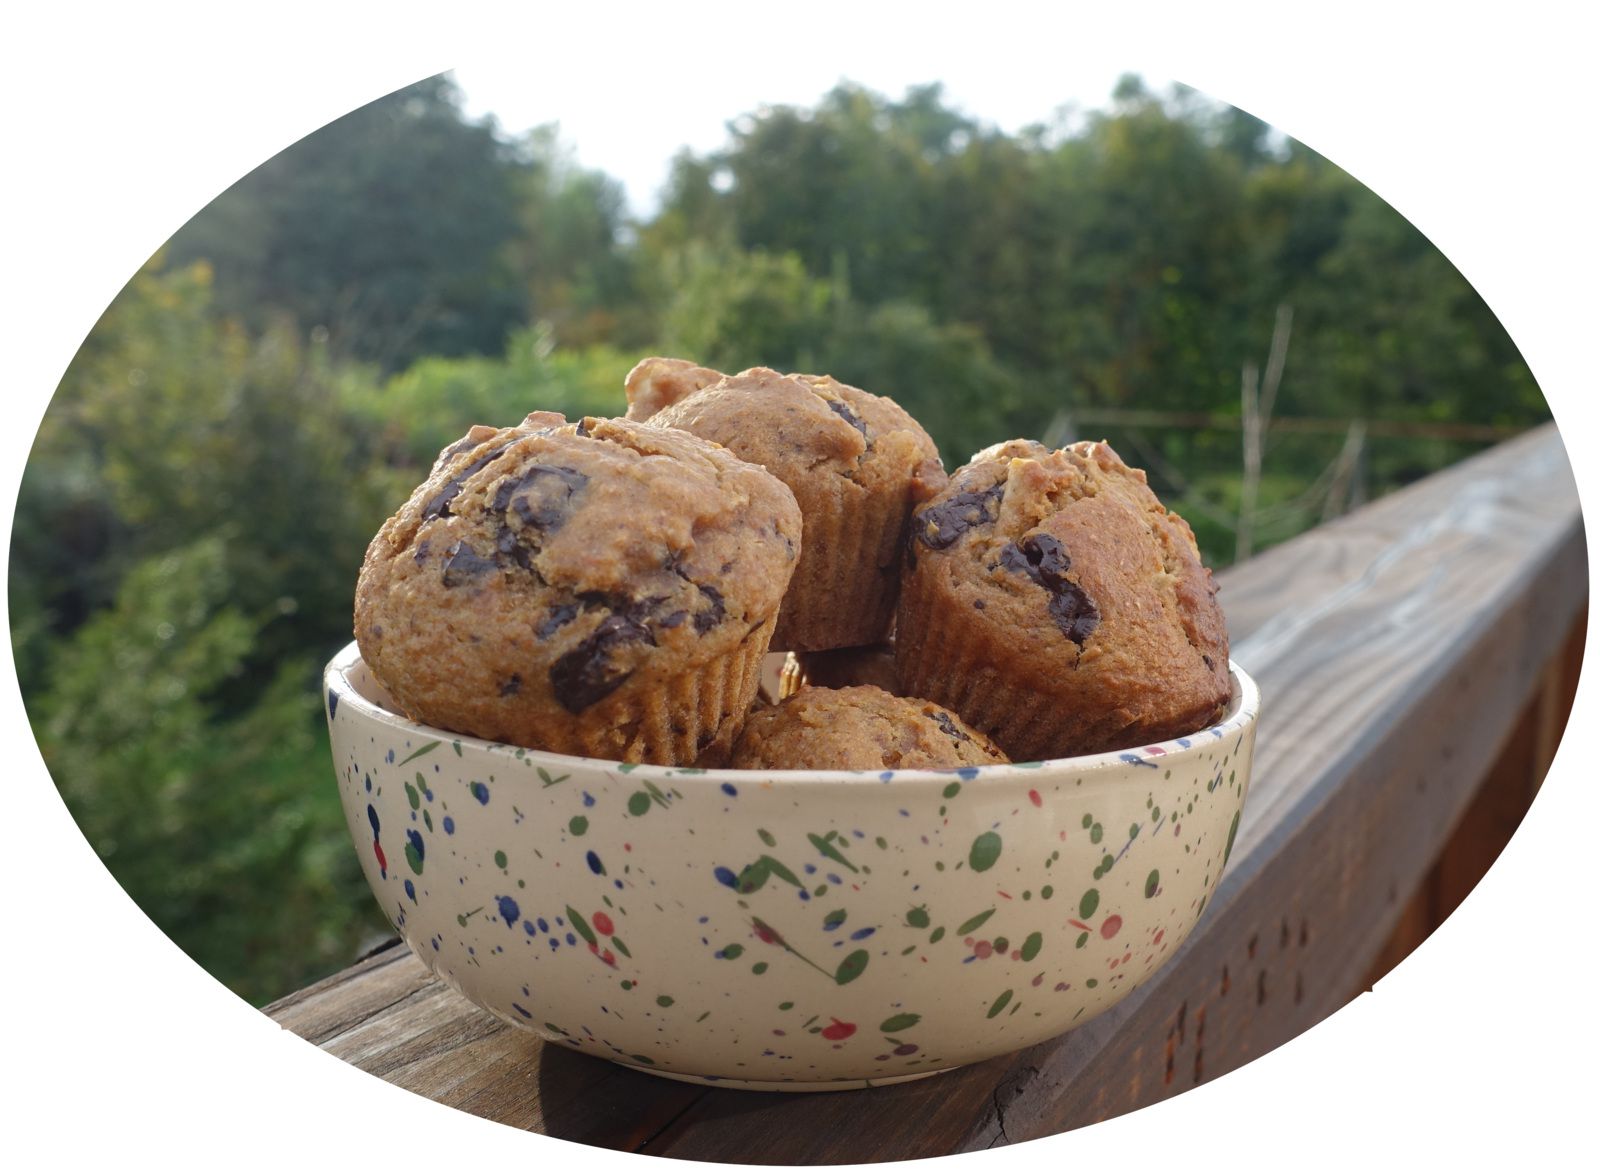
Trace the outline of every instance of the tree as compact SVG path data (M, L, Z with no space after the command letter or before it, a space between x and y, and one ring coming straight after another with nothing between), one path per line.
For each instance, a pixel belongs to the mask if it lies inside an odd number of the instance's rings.
M215 268L219 308L257 330L276 314L286 314L304 331L324 331L333 355L377 362L384 370L397 370L419 355L499 351L509 329L526 318L527 292L508 264L507 246L518 231L516 200L518 161L488 120L468 123L461 114L459 93L450 78L440 74L371 102L297 142L244 177L175 234L168 249L174 267L205 258Z

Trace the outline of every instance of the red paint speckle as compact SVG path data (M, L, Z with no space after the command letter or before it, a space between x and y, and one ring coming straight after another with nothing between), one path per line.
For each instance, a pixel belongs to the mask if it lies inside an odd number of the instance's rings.
M612 919L602 911L597 911L591 916L594 927L599 933L609 936L613 934L615 929Z
M625 842L624 847L625 852L631 852L631 843Z
M993 953L993 949L992 944L988 941L980 941L973 948L975 955L980 959L988 959Z
M1123 920L1120 915L1113 914L1104 921L1100 931L1103 938L1109 939L1115 936L1120 930L1123 924Z
M1058 982L1055 986L1054 991L1060 992L1068 990L1070 986L1067 982Z
M1033 978L1030 985L1037 987L1041 985L1044 977L1044 973L1040 973Z
M1042 798L1037 790L1030 789L1028 793L1029 798L1033 805L1038 808L1042 808Z
M857 1026L853 1023L843 1022L835 1018L830 1017L832 1023L821 1030L821 1036L831 1041L841 1041L853 1035L856 1031Z
M380 867L380 873L386 876L386 859L380 844L375 838L373 844L373 848L376 859Z
M1164 936L1164 928L1157 931L1152 941L1153 945L1160 944Z
M1010 951L1010 957L1012 961L1019 961L1021 957L1020 949Z
M1006 900L1013 900L1012 895L1000 890L996 890L998 896Z
M1091 930L1092 928L1087 924L1077 919L1069 919L1069 924L1081 930Z

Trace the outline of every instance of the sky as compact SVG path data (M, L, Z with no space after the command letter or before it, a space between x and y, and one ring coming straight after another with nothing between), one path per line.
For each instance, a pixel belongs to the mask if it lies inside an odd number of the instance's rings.
M646 216L655 210L674 155L685 145L701 155L727 143L726 123L765 104L812 106L839 81L854 81L893 98L900 98L910 86L941 80L947 103L979 121L1012 133L1031 123L1046 121L1062 105L1085 110L1106 106L1121 74L1137 72L1150 89L1164 93L1172 79L1127 62L1105 59L1063 63L1063 68L1047 78L1028 70L1021 76L1001 71L944 72L919 57L887 55L848 72L752 71L723 70L712 85L668 72L669 83L652 92L649 101L620 106L614 101L590 101L582 92L552 93L551 79L532 76L525 61L483 60L460 63L452 72L464 95L466 112L472 119L492 114L506 133L514 135L546 122L558 122L562 137L583 167L606 172L624 184L633 213Z

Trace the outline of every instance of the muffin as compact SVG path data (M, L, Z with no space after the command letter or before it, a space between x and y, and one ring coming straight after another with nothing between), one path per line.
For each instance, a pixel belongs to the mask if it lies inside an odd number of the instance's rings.
M901 694L892 643L886 643L813 653L787 653L780 675L780 699L788 697L806 685L834 689L860 685L873 685L891 694Z
M665 765L715 762L732 744L750 707L781 599L800 556L801 528L795 497L779 480L718 446L685 433L618 420L583 419L575 424L541 411L511 429L476 428L441 453L428 478L383 526L367 550L356 592L355 633L365 663L410 718L448 731L555 752Z
M729 761L732 768L765 770L867 770L952 769L1008 762L1000 748L943 708L921 699L897 697L874 686L865 685L836 689L806 687L776 706L758 710L748 720Z
M914 505L935 493L945 478L935 445L922 428L896 403L823 376L784 375L766 368L755 368L707 383L708 371L683 361L652 358L638 364L626 380L631 417L645 416L651 425L681 429L724 445L745 460L761 465L791 488L801 508L805 536L801 558L780 611L774 648L806 652L869 644L885 639L894 612L907 519Z
M904 691L951 706L971 725L989 734L1017 762L1133 747L1197 731L1219 717L1230 695L1227 634L1211 572L1202 564L1190 526L1162 506L1140 470L1131 469L1104 443L1083 442L1054 452L1033 441L1010 441L978 453L913 519L896 631L896 664Z

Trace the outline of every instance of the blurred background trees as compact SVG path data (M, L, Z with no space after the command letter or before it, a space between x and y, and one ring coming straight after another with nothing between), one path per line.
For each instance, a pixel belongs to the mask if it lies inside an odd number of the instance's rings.
M552 126L514 138L464 115L452 81L439 76L368 104L262 164L194 218L128 284L84 343L45 417L20 491L10 562L11 630L24 697L51 772L93 847L156 924L243 997L260 1003L341 966L387 929L362 883L340 814L316 684L320 666L349 636L352 586L367 540L445 446L474 423L511 424L536 407L598 416L623 410L622 375L645 353L677 354L730 371L755 364L829 373L900 401L929 428L952 468L979 447L1010 436L1108 438L1194 526L1212 566L1274 542L1549 416L1512 342L1462 276L1408 222L1338 168L1247 115L1179 87L1157 95L1129 76L1101 111L1063 112L1009 135L950 105L936 83L893 98L846 83L809 106L737 114L721 151L679 154L659 208L632 217L618 181L582 167ZM1247 479L1241 389L1266 366L1276 323L1287 327L1272 424L1259 432L1259 470Z

